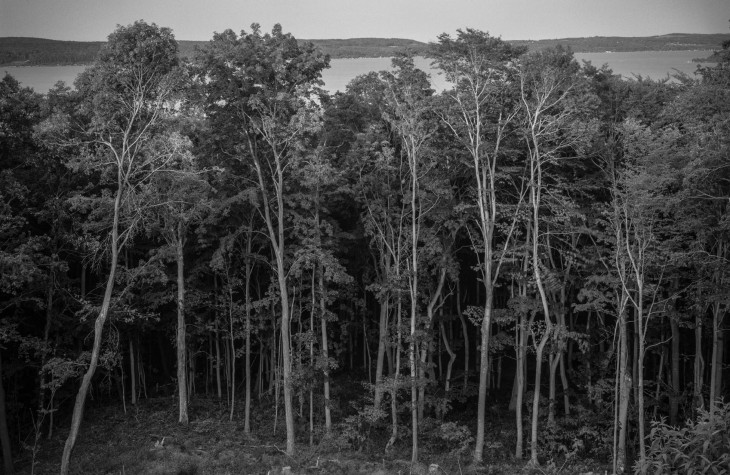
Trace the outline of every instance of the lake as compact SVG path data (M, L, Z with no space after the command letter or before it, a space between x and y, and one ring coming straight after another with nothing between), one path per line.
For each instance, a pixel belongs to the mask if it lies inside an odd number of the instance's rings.
M655 79L661 79L676 72L675 70L691 74L696 70L697 63L691 62L693 58L710 56L711 51L643 51L637 52L592 53L575 53L576 59L590 61L598 67L605 63L616 73L628 78L638 75ZM4 66L0 68L0 73L10 73L24 85L30 87L39 92L45 93L52 88L57 81L63 81L70 86L78 74L85 69L85 66ZM359 58L355 59L332 59L331 68L326 70L322 74L326 89L331 92L343 91L350 80L359 75L390 68L390 58ZM431 73L434 88L441 90L446 87L446 80L430 67L430 60L418 56L415 62L418 67Z

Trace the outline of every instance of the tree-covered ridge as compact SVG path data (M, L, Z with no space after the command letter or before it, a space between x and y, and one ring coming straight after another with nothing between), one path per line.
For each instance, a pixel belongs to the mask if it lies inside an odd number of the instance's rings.
M531 50L548 48L560 46L566 48L570 48L575 52L603 52L662 51L709 50L720 49L723 42L730 39L730 34L725 33L707 34L675 33L671 34L641 37L605 37L601 36L572 38L533 40L519 40L510 42L519 45L528 46Z
M730 34L679 34L674 34L646 37L596 37L509 41L514 45L527 47L531 50L539 50L558 46L570 48L575 52L606 52L697 50L709 50L720 49L724 41L730 40ZM91 64L96 58L104 42L86 42L64 41L36 38L0 37L0 65L46 65ZM298 40L305 42L311 42L333 59L350 58L391 57L409 51L417 55L424 55L428 48L428 44L414 40L395 38L353 38L351 39L326 39ZM178 40L179 50L181 58L194 58L196 48L203 46L205 41Z
M453 86L437 94L410 54L395 56L391 70L360 75L341 93L329 95L319 87L330 58L311 42L299 41L280 27L219 32L187 61L179 60L180 46L169 29L139 21L113 31L93 64L77 79L75 91L60 85L41 96L7 75L0 82L0 448L4 474L17 469L35 473L259 473L328 473L330 464L345 457L379 461L378 471L426 473L431 462L447 473L522 472L723 473L730 459L727 369L730 256L730 64L726 60L674 81L624 80L607 68L578 63L569 49L558 47L534 51L472 28L438 36L425 53ZM143 443L124 460L89 452L89 417L101 415ZM182 437L193 437L204 446L188 447L149 427L162 421ZM226 450L219 450L216 428L226 429Z
M91 64L96 58L104 42L90 42L62 41L38 38L20 37L5 37L0 39L0 65L54 65L77 64Z

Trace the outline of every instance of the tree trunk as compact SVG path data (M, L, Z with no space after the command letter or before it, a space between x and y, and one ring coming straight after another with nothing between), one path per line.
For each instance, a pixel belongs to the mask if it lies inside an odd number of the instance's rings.
M694 369L693 381L694 393L694 408L704 408L703 386L704 382L704 365L702 341L702 321L703 317L702 313L698 312L695 317L695 346Z
M528 327L527 317L525 312L520 312L520 319L518 327L519 342L517 350L516 377L516 390L515 413L516 425L517 429L516 434L517 438L516 442L515 457L518 460L522 460L524 451L523 418L523 405L524 391L526 376L526 361L527 351ZM521 293L526 293L526 286L521 284Z
M136 406L137 400L137 386L136 367L134 347L133 340L131 335L129 341L130 365L130 370L131 392L131 404Z
M321 349L323 361L324 391L325 425L325 429L328 434L331 432L332 423L331 419L330 398L329 364L328 347L327 323L326 314L326 304L324 282L324 269L320 266L319 278L320 300L320 312L322 347Z
M679 344L680 335L678 322L676 318L670 317L669 319L672 336L671 351L671 369L672 379L671 383L672 387L672 392L670 400L670 424L674 426L678 425L678 416L679 402L681 391L680 384L679 361L680 363Z
M723 348L722 321L724 316L724 312L721 308L721 304L717 301L713 306L713 320L712 353L710 373L710 409L711 417L714 417L714 412L718 402L721 392L722 376Z
M644 292L643 279L637 282L638 295L637 302L637 317L638 329L639 357L637 374L638 374L638 406L639 446L640 462L643 467L646 461L645 424L644 376L643 377L644 366L645 348L643 302L643 290Z
M186 333L184 305L185 290L184 285L184 254L183 252L184 240L182 233L182 225L178 225L176 245L177 279L177 330L176 335L177 357L177 370L179 401L179 423L188 424L189 420L188 413L187 372L186 364L187 360L186 341Z
M253 230L250 226L247 234L246 251L247 254L245 264L245 329L246 333L245 338L245 380L246 378L245 395L244 431L245 435L250 433L250 418L251 396L251 310L250 281L252 270L251 258L252 246Z
M486 298L481 327L481 342L480 357L478 403L476 448L475 446L474 459L475 463L481 463L483 459L483 450L485 434L486 398L489 374L488 370L489 366L489 346L491 334L492 301L493 297L492 292L493 288L487 288L485 284ZM491 274L491 267L489 271Z
M374 400L374 407L377 411L380 407L384 390L382 381L383 377L383 370L388 332L388 297L384 296L382 299L380 308L379 329L379 335L376 365Z
M562 351L559 355L559 366L562 388L563 388L564 416L570 416L569 386L566 371L566 366L565 362L566 356L566 352Z
M419 420L423 420L424 414L425 397L426 371L427 367L431 368L430 372L431 380L435 380L435 376L432 364L427 365L427 362L431 364L433 354L432 341L431 337L435 313L435 308L441 296L446 278L446 267L444 263L441 269L437 288L434 293L427 306L427 318L424 330L426 337L421 343L420 360L419 368L418 415Z
M309 343L309 363L313 370L316 367L314 352L315 330L314 317L316 305L316 291L315 287L316 267L312 267L311 286L310 328L311 336ZM309 442L310 448L313 444L314 434L314 421L313 386L310 386L309 391ZM301 319L301 312L300 314L300 321Z
M222 398L221 363L220 338L218 324L218 278L214 274L214 299L215 303L214 316L215 320L214 323L215 345L215 370L216 380L217 396L220 401Z
M2 351L0 351L0 445L2 448L3 473L7 475L12 475L14 471L11 446L10 442L6 411L6 400L4 386L2 378L3 373L2 368Z
M137 400L139 401L143 394L145 399L148 398L147 394L146 375L143 364L141 351L139 343L136 347L137 374L139 375L140 387L138 391Z
M394 349L395 353L395 372L391 394L391 407L392 427L391 436L386 446L386 452L396 442L398 433L397 404L397 395L400 382L401 356L402 328L402 302L400 293L397 298L396 319L396 344Z
M468 331L466 321L463 315L461 307L460 280L457 280L457 288L456 297L457 313L459 317L461 325L464 342L464 370L463 381L462 394L466 393L468 385L469 367L469 353L470 347Z
M46 319L43 337L43 344L41 356L39 389L39 396L38 413L39 417L37 430L39 434L42 429L43 418L42 416L48 410L51 417L48 435L49 440L53 429L53 405L52 401L49 408L45 408L45 396L46 388L44 367L47 361L48 354L50 353L49 340L53 314L53 301L55 276L53 271L51 271L47 288L46 305Z
M539 215L541 188L541 175L540 160L539 156L531 159L531 170L532 184L530 188L530 201L533 207L532 220L531 253L533 271L546 325L544 332L536 349L536 364L531 431L531 463L538 466L537 449L537 441L539 406L539 401L541 390L541 375L543 351L548 341L552 336L552 322L550 316L547 296L542 281L539 258Z
M60 475L68 475L70 467L70 459L78 434L83 414L87 394L98 363L102 339L103 327L107 318L113 292L118 261L119 243L119 222L123 185L121 172L119 170L117 188L113 211L113 220L110 243L111 258L110 263L110 268L102 304L94 325L94 338L90 362L82 380L74 405L69 433L64 446L60 470Z
M452 350L448 340L444 326L443 321L441 321L440 324L441 334L443 339L444 347L446 351L449 355L449 360L447 364L446 374L445 379L445 383L444 387L448 398L448 394L451 389L450 384L451 380L452 368L456 358L456 353Z
M548 366L549 370L549 384L548 407L548 424L554 424L555 418L555 408L556 386L556 377L559 361L559 357L555 352L551 351L548 358L549 362Z
M614 471L619 474L624 473L626 461L626 447L628 428L628 408L632 385L632 382L629 371L628 350L628 335L625 311L619 315L619 329L620 333L619 340L620 351L617 366L617 371L616 375L619 386L617 424L619 430L614 463Z
M408 156L411 179L411 252L412 260L409 274L411 310L409 355L411 376L412 451L411 464L416 463L418 459L418 379L416 347L419 295L418 266L418 254L419 220L417 203L418 187L418 163L416 155L409 150Z

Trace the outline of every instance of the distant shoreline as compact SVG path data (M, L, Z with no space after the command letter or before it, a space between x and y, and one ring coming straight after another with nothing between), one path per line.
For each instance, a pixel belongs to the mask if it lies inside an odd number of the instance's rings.
M730 34L695 34L673 33L673 34L645 37L594 37L506 41L516 46L525 46L532 50L537 50L558 46L570 48L574 53L624 53L639 52L719 50L724 41L730 40ZM0 37L0 66L81 66L93 64L104 42L81 42L19 37ZM299 40L312 43L333 59L351 59L391 57L402 52L411 51L416 55L424 55L429 47L428 43L402 38L352 38L348 39L331 39ZM179 56L190 58L194 55L196 48L208 44L209 41L178 40ZM701 62L706 62L701 58L696 58Z
M57 63L40 64L36 63L31 64L15 63L0 63L0 68L7 67L27 68L38 67L87 67L93 65L93 62ZM608 54L657 53L677 51L708 51L708 49L694 49L678 50L645 50L623 51L572 51L576 54ZM381 59L394 57L393 54L388 56L350 56L331 58L333 60L347 60L370 59ZM695 63L716 63L719 59L713 59L716 55L712 54L704 58L693 58L691 61ZM426 57L422 54L416 54L416 56Z

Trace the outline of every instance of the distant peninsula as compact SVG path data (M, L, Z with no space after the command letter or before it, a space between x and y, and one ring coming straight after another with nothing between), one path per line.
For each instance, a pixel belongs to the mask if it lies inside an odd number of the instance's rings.
M593 37L510 41L511 44L528 46L532 51L559 45L570 48L575 52L621 52L644 51L697 50L712 50L719 49L724 41L730 40L730 34L694 34L675 33L665 35L642 37ZM104 42L88 42L66 41L25 37L0 37L0 65L53 65L92 64ZM418 55L426 52L429 44L415 40L395 38L353 38L351 39L317 39L300 41L310 41L320 48L333 59L377 57L389 57L401 52L410 51ZM193 41L179 40L180 57L193 58L196 47L204 45L208 41Z

